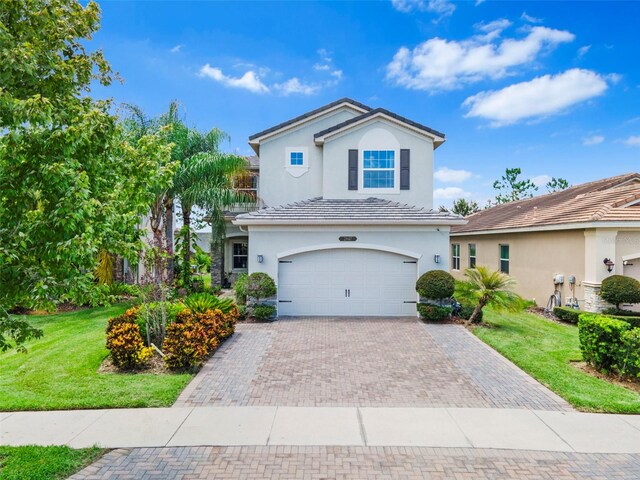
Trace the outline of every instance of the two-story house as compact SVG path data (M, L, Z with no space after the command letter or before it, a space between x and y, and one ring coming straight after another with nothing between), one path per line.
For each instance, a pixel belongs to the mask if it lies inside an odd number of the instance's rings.
M451 226L466 223L460 216L433 211L433 176L434 150L445 142L444 134L381 108L374 109L346 97L251 136L248 142L259 157L260 186L259 195L264 208L237 216L232 222L248 239L248 272L267 272L278 284L278 315L371 315L388 316L415 315L417 298L415 283L419 275L431 269L449 270L449 232Z

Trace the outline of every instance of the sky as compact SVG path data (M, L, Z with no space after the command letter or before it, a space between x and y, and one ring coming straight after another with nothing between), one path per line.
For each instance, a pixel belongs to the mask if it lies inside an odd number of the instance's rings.
M637 40L637 21L640 16L640 2L601 2L398 0L370 2L145 2L111 1L99 2L103 13L100 31L93 37L92 48L100 48L122 80L105 89L97 88L95 94L114 98L117 103L137 104L150 116L162 114L173 99L180 101L187 123L204 131L217 127L230 134L226 150L249 156L248 136L337 99L347 96L375 108L380 106L446 134L446 143L435 151L434 205L450 205L453 199L463 197L483 204L494 195L492 184L508 168L518 167L546 193L544 185L551 177L563 177L573 184L640 170L640 44Z

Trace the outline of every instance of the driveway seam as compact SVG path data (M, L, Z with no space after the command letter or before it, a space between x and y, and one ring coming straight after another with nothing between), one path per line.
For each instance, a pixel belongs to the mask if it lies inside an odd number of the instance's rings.
M363 441L364 446L368 446L368 442L366 433L366 429L364 425L363 419L361 414L360 407L356 407L356 412L360 428L360 434Z
M276 405L275 409L269 432L266 443L266 447L270 445L271 437L275 423L276 419L279 409Z
M574 452L578 453L577 452L574 447L570 444L550 425L534 410L533 411L534 415L558 437L563 443L569 447L570 451Z
M95 424L103 417L107 414L109 410L103 410L100 415L97 416L94 421L90 422L87 426L66 442L66 445L70 445L75 439L86 431L92 426Z
M192 414L195 408L196 407L190 407L190 411L189 412L182 421L177 427L172 434L165 444L165 448L171 442L177 433L187 420Z

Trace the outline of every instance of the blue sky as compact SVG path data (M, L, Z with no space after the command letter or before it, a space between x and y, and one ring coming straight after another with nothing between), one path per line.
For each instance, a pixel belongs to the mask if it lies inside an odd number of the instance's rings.
M493 193L491 185L507 167L521 167L525 176L541 183L550 176L563 177L573 184L640 169L640 44L637 40L637 20L640 16L640 2L517 2L425 0L397 0L372 2L231 2L99 2L103 11L102 26L92 44L100 49L125 81L98 93L141 106L150 116L164 112L172 98L182 102L188 123L202 129L221 128L231 136L228 150L250 155L247 136L341 97L349 96L373 107L381 106L447 134L447 142L436 151L435 205L447 204L461 196L484 203Z

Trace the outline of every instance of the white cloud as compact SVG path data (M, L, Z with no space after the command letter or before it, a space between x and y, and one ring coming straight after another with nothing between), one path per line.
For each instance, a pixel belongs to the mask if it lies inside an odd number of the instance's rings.
M631 136L624 140L623 143L629 146L640 146L640 135L636 136Z
M446 167L441 167L443 168L438 169L434 174L435 179L441 182L448 183L461 183L471 178L472 174L471 172L464 170L460 170L450 169Z
M520 18L525 21L530 23L539 24L537 23L542 23L542 19L528 15L526 12L523 12Z
M342 70L337 69L333 71L329 74L339 80L342 79L343 74Z
M274 89L282 93L282 95L287 96L293 94L308 95L312 95L318 92L320 85L306 84L301 82L296 76L284 82L272 85Z
M593 136L586 137L582 139L582 144L585 146L592 146L597 145L601 143L605 140L605 137L601 135L591 135Z
M580 59L586 55L589 51L591 49L591 45L586 45L581 47L580 47L577 52L578 59Z
M606 78L593 71L581 69L570 69L560 74L554 75L545 75L526 82L517 83L497 91L484 91L468 98L462 104L470 109L465 117L480 117L490 120L494 127L512 124L525 119L541 118L558 113L576 104L603 94L608 88Z
M457 7L450 0L391 0L392 6L397 10L404 13L409 13L413 11L430 12L439 14L441 18L452 15Z
M471 194L467 192L461 188L457 187L447 187L445 188L438 188L434 190L434 199L452 199L465 198L470 196Z
M176 53L180 52L180 51L183 46L182 44L177 44L179 45L176 45L169 50L172 53Z
M476 0L475 2L475 6L478 6L485 2L487 0Z
M534 183L534 185L538 187L545 186L548 182L552 180L552 176L544 174L543 175L539 175L531 178L530 180Z
M328 64L321 64L317 63L313 65L313 69L317 71L327 71L331 69L331 66Z
M484 35L478 35L462 41L448 40L435 37L420 44L411 50L406 47L401 47L387 66L387 78L399 85L410 89L435 91L453 89L488 78L496 79L510 74L514 68L531 63L545 50L551 49L559 44L572 41L575 37L572 33L540 26L531 27L524 38L510 38L500 39L500 35L507 24L504 19L486 24L480 24L477 28L483 28Z
M255 93L267 93L271 90L262 82L257 74L253 70L249 70L240 77L232 77L224 74L221 69L206 64L200 69L199 76L210 78L228 87L245 89Z

